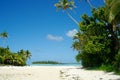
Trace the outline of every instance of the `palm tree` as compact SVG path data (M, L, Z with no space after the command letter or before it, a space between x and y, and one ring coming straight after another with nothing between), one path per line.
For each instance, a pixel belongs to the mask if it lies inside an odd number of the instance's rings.
M31 52L28 50L26 50L26 59L30 58L28 59L30 59L31 55Z
M89 5L91 8L95 8L94 7L90 1L91 0L85 0Z
M0 38L3 38L3 45L5 43L5 39L8 38L8 33L7 32L3 32L0 34Z
M0 35L1 38L8 38L8 33L6 32L2 32Z
M60 9L64 10L71 20L77 24L78 25L79 24L77 20L75 19L74 18L68 11L69 10L73 10L71 9L76 8L75 3L74 5L74 0L59 0L57 4L56 2L55 6L58 8L56 9ZM91 0L85 0L89 5L91 8L95 8L94 7L90 1Z
M18 55L21 56L25 63L27 60L27 59L31 57L31 54L29 50L23 51L25 50L20 50L20 52L18 52Z
M4 62L6 58L6 56L5 55L1 56L0 54L0 64L4 64Z
M111 23L113 26L113 30L115 33L117 25L120 24L120 0L107 0L105 1L106 3L106 15L108 15L108 19L109 23Z
M120 23L120 0L105 0L105 9L106 13L105 11L107 18L107 19L110 25L111 23L111 26L110 26L112 30L111 32L111 36L112 35L114 40L114 44L112 45L114 45L116 50L114 51L118 52L120 48L119 37L118 39L119 34L117 33L117 29L118 30L120 26L119 27Z
M74 0L69 0L71 1L65 0L59 0L57 4L56 2L55 6L58 8L56 9L61 9L65 11L72 21L73 20L78 26L78 23L68 11L69 10L71 10L76 7L74 4Z
M85 0L89 5L91 8L95 8L94 7L91 2L90 0ZM78 0L80 1L82 0ZM102 0L104 1L106 0Z

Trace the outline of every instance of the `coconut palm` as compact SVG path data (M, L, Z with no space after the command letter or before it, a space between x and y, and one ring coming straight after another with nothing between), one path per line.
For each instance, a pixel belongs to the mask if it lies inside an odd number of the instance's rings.
M26 57L27 59L31 57L31 52L28 50L26 50Z
M6 32L2 32L0 35L1 38L8 38L8 33Z
M13 65L18 65L19 67L19 65L23 66L26 65L26 61L23 59L24 58L19 55L16 55L14 61L15 64Z
M69 0L71 1L65 0L59 0L59 2L54 5L59 9L63 9L64 10L68 9L73 10L71 9L76 7L74 4L74 0Z
M86 0L84 1L88 2L88 3L91 8L95 8L94 7L90 1L91 0Z
M118 31L120 26L119 27L120 21L120 0L105 0L105 9L106 19L108 20L109 24L111 24L110 28L112 29L111 34L113 37L114 41L114 45L116 48L115 49L117 50L115 50L117 53L120 48L120 45L118 37L119 37Z
M24 51L26 50L20 50L20 52L18 52L19 56L21 56L25 63L28 59L29 58L31 57L31 54L29 50Z
M3 32L0 34L0 38L3 38L3 45L5 43L5 39L8 38L8 33L7 32Z
M76 7L74 3L74 0L59 0L57 4L56 2L55 6L58 8L56 9L61 9L65 11L72 21L73 20L78 26L78 21L77 23L76 19L74 19L72 15L67 11L70 10L71 10Z
M90 0L85 0L89 5L91 8L95 8L94 7L92 4ZM82 0L78 0L80 1Z
M113 31L116 31L116 28L119 23L120 25L120 0L108 0L104 1L106 2L106 15L108 15L108 19L109 23L111 23L113 27Z

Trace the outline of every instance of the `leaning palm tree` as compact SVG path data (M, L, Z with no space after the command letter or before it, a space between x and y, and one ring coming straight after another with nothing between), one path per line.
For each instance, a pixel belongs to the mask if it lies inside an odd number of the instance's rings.
M56 9L61 9L65 11L72 21L73 20L78 26L78 24L77 20L73 18L73 16L67 11L70 10L71 10L76 7L74 3L74 0L59 0L57 4L56 2L55 6L58 8Z
M113 38L114 42L113 46L115 46L115 51L117 54L120 48L119 35L118 31L119 32L118 30L120 30L119 27L120 29L120 0L105 0L105 10L106 18L108 21L110 25L111 30L111 34Z
M113 27L113 31L116 31L117 24L118 26L120 23L120 0L105 0L106 4L106 15L108 15L108 19L109 23L111 23Z
M95 8L94 7L90 1L91 0L85 0L89 5L91 8Z
M61 9L65 11L72 21L76 23L78 26L78 21L75 19L74 18L68 11L69 10L73 10L71 9L76 8L75 3L74 5L74 0L59 0L57 4L56 2L55 6L58 8L56 9ZM85 0L89 5L91 8L95 8L94 7L90 1L91 0ZM80 1L81 0L79 0L79 1Z

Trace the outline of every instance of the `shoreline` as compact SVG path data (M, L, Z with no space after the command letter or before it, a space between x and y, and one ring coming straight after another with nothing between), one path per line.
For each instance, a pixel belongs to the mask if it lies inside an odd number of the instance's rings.
M0 80L120 80L120 75L116 75L112 72L108 72L110 73L102 71L91 70L87 70L80 68L82 67L74 66L0 66Z

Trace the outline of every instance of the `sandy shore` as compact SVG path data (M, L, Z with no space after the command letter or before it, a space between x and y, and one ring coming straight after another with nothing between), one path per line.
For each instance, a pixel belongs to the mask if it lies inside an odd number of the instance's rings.
M92 71L81 69L80 67L66 66L33 66L19 67L15 67L12 66L8 67L0 67L0 80L120 80L120 76L116 75L113 73L108 73L101 71Z

